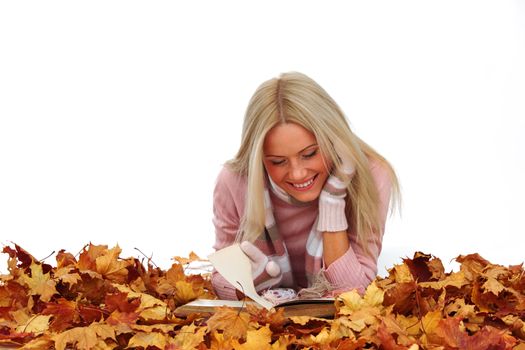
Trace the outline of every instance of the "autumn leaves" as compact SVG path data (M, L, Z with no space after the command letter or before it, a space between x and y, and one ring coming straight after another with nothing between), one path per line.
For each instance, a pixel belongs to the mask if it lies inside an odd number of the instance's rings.
M17 245L3 249L9 256L8 265L9 275L0 276L0 344L21 346L25 349L71 348L84 349L294 349L298 348L347 350L360 349L412 350L419 349L525 349L525 275L522 265L506 267L492 264L475 254L456 258L461 265L458 271L446 273L439 259L420 253L391 268L388 277L376 279L362 296L353 290L339 295L335 302L336 313L333 319L314 318L309 316L285 317L282 309L271 311L248 305L240 311L225 307L219 308L212 314L192 314L182 317L173 314L176 307L197 298L213 298L208 275L185 275L185 264L199 258L178 259L168 271L150 266L145 267L135 258L121 259L119 246L109 249L105 246L88 245L77 257L60 250L56 257L56 268L38 261Z

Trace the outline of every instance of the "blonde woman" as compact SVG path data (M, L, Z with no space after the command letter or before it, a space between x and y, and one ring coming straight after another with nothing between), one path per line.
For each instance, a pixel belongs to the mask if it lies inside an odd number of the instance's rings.
M243 125L241 146L235 158L227 162L218 177L214 194L214 223L216 230L215 250L241 241L241 248L251 261L254 283L258 291L279 287L289 287L298 291L306 288L320 290L324 296L356 288L361 291L375 278L387 213L391 203L398 203L399 187L395 173L388 162L352 132L343 113L336 103L315 81L303 74L293 72L283 74L260 85L249 102ZM236 289L215 271L212 276L212 284L219 297L225 299L237 299Z

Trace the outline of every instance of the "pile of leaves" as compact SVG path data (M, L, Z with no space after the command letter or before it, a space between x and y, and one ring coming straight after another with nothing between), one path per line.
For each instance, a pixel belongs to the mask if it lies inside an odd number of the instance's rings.
M175 311L178 306L197 298L214 298L208 274L190 275L183 273L187 263L198 258L178 259L169 270L164 271L148 262L146 267L136 258L121 259L119 246L111 249L90 244L76 257L64 251L58 252L56 267L38 261L17 245L2 250L9 255L8 266L10 274L0 277L0 345L11 345L27 349L128 349L294 349L298 348L351 350L356 349L525 349L525 275L522 265L506 267L492 264L476 254L456 258L461 265L459 271L446 273L440 259L419 252L390 269L388 277L376 279L361 296L354 290L341 294L335 299L336 313L332 319L313 318L308 316L285 317L282 308L270 311L249 305L241 310L223 307L212 314L192 314L182 317Z

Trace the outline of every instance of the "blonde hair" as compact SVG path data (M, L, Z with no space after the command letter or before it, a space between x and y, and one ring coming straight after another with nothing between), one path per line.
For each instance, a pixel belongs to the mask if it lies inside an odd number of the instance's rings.
M259 86L250 100L244 120L240 147L234 159L227 162L227 166L234 171L247 176L247 190L245 211L236 239L253 241L265 228L264 184L265 178L265 170L263 164L263 145L267 132L279 123L296 123L313 133L322 152L332 163L336 169L340 169L341 163L334 149L334 143L340 143L348 152L347 156L355 163L355 173L348 187L348 194L346 198L346 212L349 225L356 232L358 241L367 250L365 243L370 233L382 233L382 225L379 210L379 195L369 167L369 159L376 159L388 172L392 185L391 202L398 203L400 195L398 181L394 171L389 163L380 155L352 132L342 111L332 98L315 81L303 74L295 72L281 74L278 78L270 79Z

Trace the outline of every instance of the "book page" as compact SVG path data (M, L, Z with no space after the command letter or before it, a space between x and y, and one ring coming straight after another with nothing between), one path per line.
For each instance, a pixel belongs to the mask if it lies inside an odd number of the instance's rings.
M253 282L251 270L251 264L249 259L240 248L239 244L234 244L234 245L224 248L208 256L208 258L218 272L231 284L245 295L262 306L269 310L274 307L274 305L259 295L255 289Z

